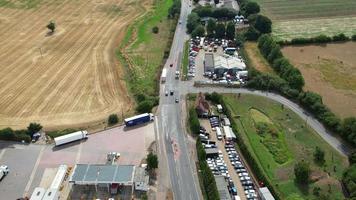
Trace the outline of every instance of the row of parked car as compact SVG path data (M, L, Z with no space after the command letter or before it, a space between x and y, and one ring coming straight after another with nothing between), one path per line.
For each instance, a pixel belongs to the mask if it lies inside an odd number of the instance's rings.
M238 175L242 185L244 188L245 194L248 200L257 200L257 194L255 188L254 190L254 185L248 172L246 169L234 147L234 143L227 141L225 143L225 148L228 154L228 156L232 165L233 165L235 170Z
M192 38L189 43L189 53L188 64L189 62L188 69L188 77L195 77L195 71L196 67L195 60L196 56L197 56L200 49L196 46L196 44Z

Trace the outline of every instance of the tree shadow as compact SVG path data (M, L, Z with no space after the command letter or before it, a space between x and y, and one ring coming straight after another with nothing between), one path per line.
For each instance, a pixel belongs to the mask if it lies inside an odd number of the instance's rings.
M45 36L48 37L52 36L53 34L54 36L54 31L52 32L53 31L48 31Z
M308 183L299 183L295 181L297 180L294 180L294 183L296 187L300 190L302 194L306 196L309 195L309 191L310 187Z

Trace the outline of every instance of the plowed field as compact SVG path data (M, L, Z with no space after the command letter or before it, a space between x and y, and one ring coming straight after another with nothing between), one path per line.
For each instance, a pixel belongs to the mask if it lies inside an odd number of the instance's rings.
M115 56L115 49L124 35L127 25L146 11L142 5L149 1L127 0L65 0L61 1L55 0L37 0L35 5L28 7L21 5L21 0L1 1L0 8L0 127L24 128L29 122L39 122L46 127L81 126L106 119L109 114L114 113L124 114L132 108L132 102L126 90L123 71ZM54 34L49 35L46 26L51 20L55 21L57 27Z

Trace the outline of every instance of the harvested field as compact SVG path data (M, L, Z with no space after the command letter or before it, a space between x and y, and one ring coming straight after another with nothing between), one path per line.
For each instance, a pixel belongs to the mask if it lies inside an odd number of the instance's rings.
M36 4L31 6L15 5L5 2L24 2L15 0L16 1L0 1L0 111L0 127L10 126L14 128L22 128L34 121L39 122L47 128L55 127L84 126L94 122L102 122L110 113L126 113L130 111L133 103L129 97L123 77L123 71L115 56L115 49L125 34L126 28L133 20L143 14L145 10L142 5L150 1L124 0L82 0L74 1L36 0ZM46 26L50 20L54 20L57 27L54 34L48 34Z
M262 9L262 13L273 19L273 34L277 39L284 40L289 40L298 37L313 37L322 34L331 35L335 35L339 33L344 33L349 36L356 33L356 26L354 22L356 18L356 1L352 0L312 0L314 1L306 0L254 0L259 3Z
M300 69L304 77L306 83L304 89L319 93L323 98L323 102L335 113L342 117L356 116L356 58L354 53L356 50L356 42L348 42L346 43L337 43L322 45L292 46L287 46L282 49L283 53L296 67Z

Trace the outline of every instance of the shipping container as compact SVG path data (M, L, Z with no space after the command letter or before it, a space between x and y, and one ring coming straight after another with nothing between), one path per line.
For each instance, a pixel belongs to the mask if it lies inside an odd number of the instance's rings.
M88 132L84 130L85 131L80 131L69 134L54 138L55 144L55 146L57 146L69 143L75 141L88 138Z

